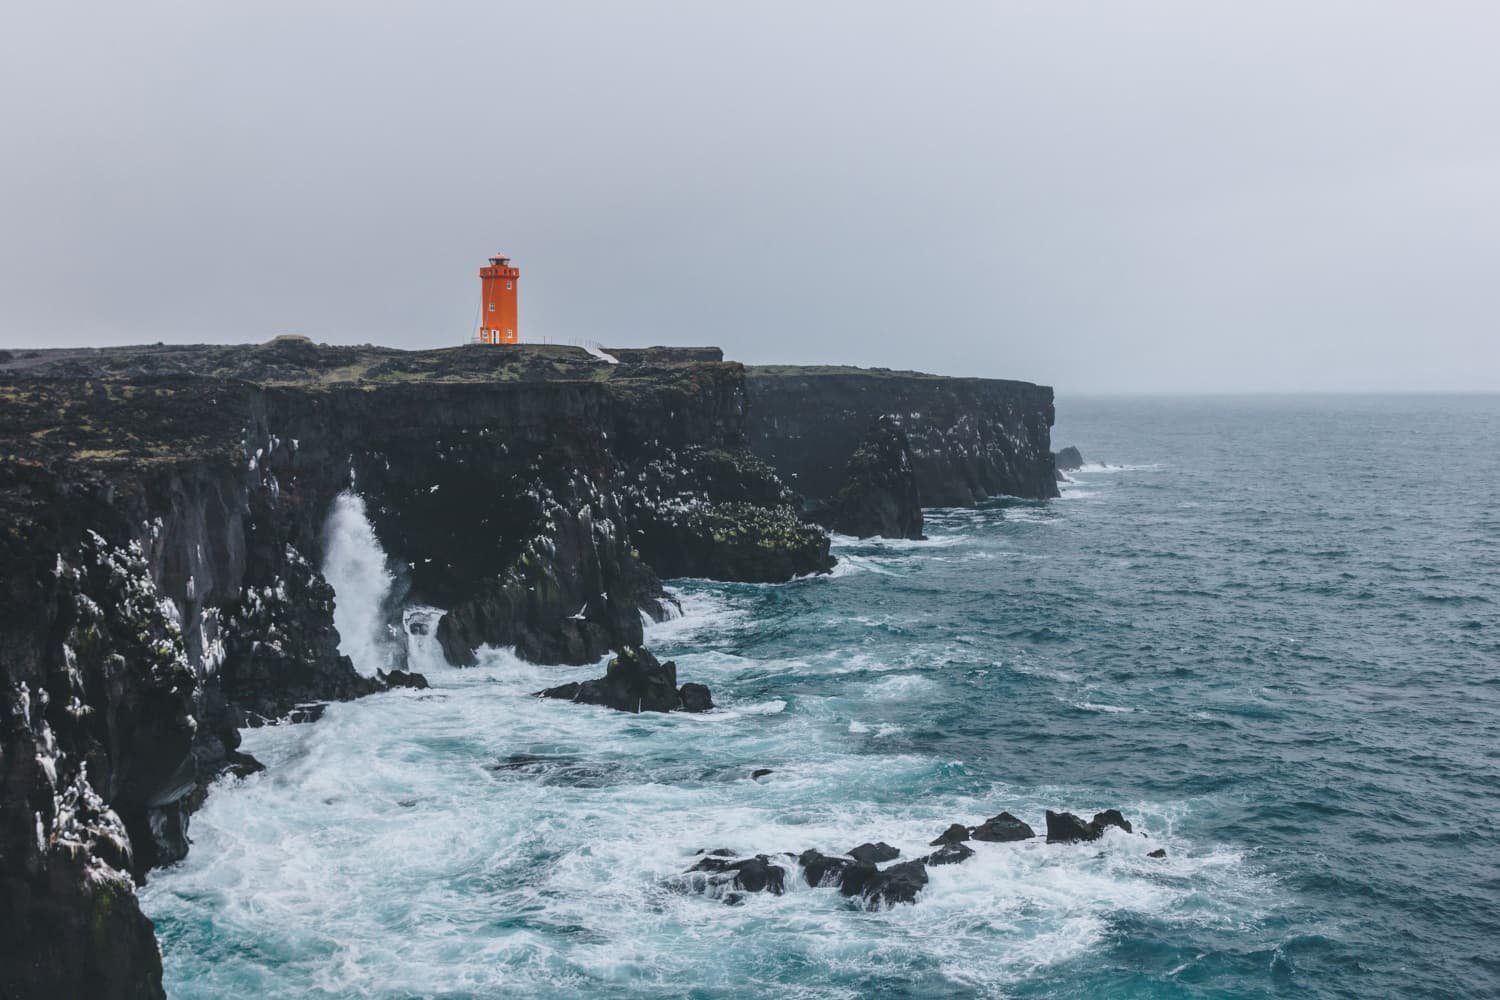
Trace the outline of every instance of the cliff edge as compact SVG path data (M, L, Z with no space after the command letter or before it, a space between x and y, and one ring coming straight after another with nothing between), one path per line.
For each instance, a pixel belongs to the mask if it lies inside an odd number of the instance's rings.
M661 578L689 575L771 583L832 568L828 536L803 520L803 497L842 497L903 533L913 530L909 510L859 503L843 479L848 471L899 499L898 507L969 502L996 493L1053 496L1050 390L1028 385L851 370L747 369L712 349L613 350L617 365L565 346L474 347L412 352L281 339L259 346L171 346L0 354L0 586L0 965L0 996L160 997L161 967L150 922L135 903L134 884L187 853L189 817L216 775L259 767L237 749L241 727L316 716L311 704L380 692L386 682L341 652L333 589L324 575L325 529L340 494L356 493L401 585L397 601L445 609L435 634L451 664L471 663L481 645L509 645L533 661L583 663L640 645L642 616L661 618L672 605ZM855 452L884 417L884 445Z

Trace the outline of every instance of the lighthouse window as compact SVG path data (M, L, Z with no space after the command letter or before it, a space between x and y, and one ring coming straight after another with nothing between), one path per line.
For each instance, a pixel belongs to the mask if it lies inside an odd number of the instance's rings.
M513 289L513 282L508 280L507 283L507 290L509 290Z
M488 311L494 312L496 308L495 303L491 302L488 307Z

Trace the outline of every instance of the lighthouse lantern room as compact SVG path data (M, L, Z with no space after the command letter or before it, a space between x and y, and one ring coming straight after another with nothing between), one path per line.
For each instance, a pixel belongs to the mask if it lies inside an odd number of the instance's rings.
M479 329L479 342L486 344L515 344L519 342L517 302L517 286L519 279L519 269L511 265L509 257L498 254L489 258L489 265L481 268L482 293L481 318Z

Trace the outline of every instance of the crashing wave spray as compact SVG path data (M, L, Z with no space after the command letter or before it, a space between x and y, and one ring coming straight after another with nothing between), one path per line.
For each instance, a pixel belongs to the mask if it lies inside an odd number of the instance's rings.
M385 621L385 612L395 579L387 565L387 560L368 518L364 499L351 491L345 491L336 498L324 529L324 561L322 572L335 591L334 623L340 635L339 650L351 659L356 670L367 677L399 665L399 653L391 639Z
M440 643L435 636L438 623L445 613L442 609L425 606L414 606L404 609L402 623L406 638L407 669L425 674L448 665Z

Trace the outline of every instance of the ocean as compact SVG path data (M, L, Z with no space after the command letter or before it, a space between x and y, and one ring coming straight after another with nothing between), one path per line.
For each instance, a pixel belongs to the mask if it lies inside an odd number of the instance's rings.
M1059 398L1055 445L1078 444L1089 463L1055 500L928 511L928 542L835 539L836 573L774 586L672 580L684 614L647 630L649 648L712 690L719 709L706 715L633 715L528 697L534 690L602 670L528 665L494 649L474 669L447 668L419 641L412 655L433 685L331 706L319 723L247 731L245 745L269 770L217 785L192 824L193 852L144 888L173 998L280 997L1480 997L1500 994L1500 396ZM916 904L872 911L792 877L785 895L749 894L736 906L684 889L678 877L705 848L772 854L885 840L912 858L951 823L976 824L1004 809L1042 831L1044 809L1090 814L1118 807L1135 827L1083 845L980 844L966 863L935 868ZM359 600L344 584L342 615Z

